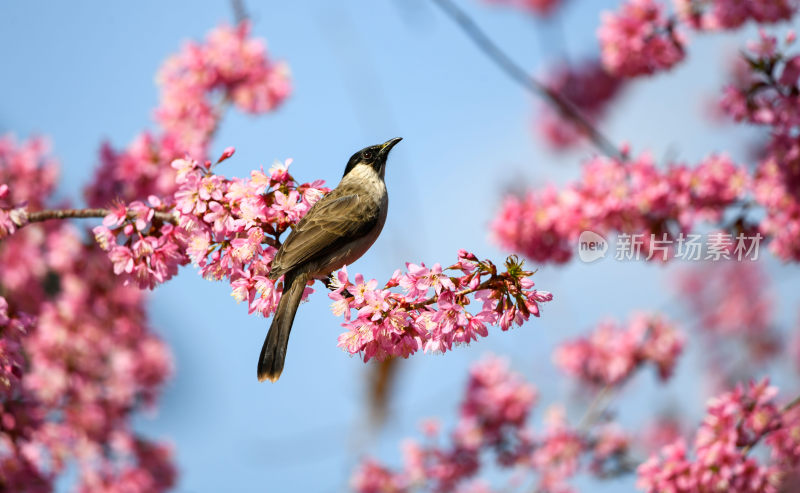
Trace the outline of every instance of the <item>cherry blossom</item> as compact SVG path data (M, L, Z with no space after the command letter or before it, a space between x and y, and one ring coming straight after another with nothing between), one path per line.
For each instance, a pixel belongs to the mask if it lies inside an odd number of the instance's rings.
M797 418L796 401L783 408L776 406L775 399L778 391L766 379L757 383L751 382L747 386L739 385L732 391L709 400L705 418L695 434L692 449L682 438L664 447L659 454L652 456L638 468L637 486L647 492L673 491L677 493L686 492L723 490L746 492L777 492L784 474L798 465ZM762 441L770 451L769 459L761 459L750 453L751 449Z
M759 23L773 23L778 21L791 19L798 7L798 3L794 0L714 0L710 1L702 0L674 0L676 10L680 18L694 28L711 30L736 28L751 19Z
M648 153L626 161L596 156L583 165L581 180L570 184L560 190L550 186L538 191L529 191L525 197L507 196L491 227L495 238L500 244L539 262L568 262L577 248L577 241L581 231L590 230L602 235L614 232L641 234L643 258L661 260L665 256L649 254L650 241L654 238L661 239L665 233L668 239L676 240L680 233L689 233L698 223L719 221L726 210L748 194L750 179L745 168L723 155L711 155L694 168L679 163L663 169L659 168ZM674 253L667 252L666 259Z
M640 314L633 317L627 327L616 327L613 322L602 323L589 336L566 342L559 346L554 354L555 363L569 375L579 379L583 383L595 386L607 386L618 385L630 377L637 368L650 362L656 367L660 379L665 380L671 376L678 356L681 354L685 337L668 322L657 316Z
M601 47L603 64L610 73L619 76L633 77L653 74L657 72L670 69L685 57L685 38L669 17L665 14L663 6L654 0L627 0L617 13L607 12L603 14L601 25L597 32Z
M360 354L365 362L373 358L381 360L394 356L407 357L420 350L446 353L458 344L466 344L488 335L487 325L495 325L506 331L513 325L522 325L532 315L538 318L541 304L552 300L552 293L533 289L534 284L529 277L533 273L522 269L522 263L513 257L506 260L506 272L499 272L494 264L487 260L480 261L474 254L461 250L457 262L444 270L439 263L429 268L424 265L407 264L407 272L396 271L390 280L379 290L376 279L366 283L358 274L351 283L346 268L340 271L334 281L335 290L328 296L334 301L332 308L337 315L344 315L346 321L341 325L348 330L339 337L339 346L351 354ZM467 306L474 302L481 307L476 313L467 310ZM395 287L402 287L403 293L390 290ZM454 275L446 275L444 271L452 271ZM351 317L354 309L357 316Z
M534 14L541 16L548 16L558 9L565 0L483 0L487 3L512 7L526 10Z
M0 241L0 284L3 290L0 307L0 484L10 491L50 491L54 480L72 463L78 464L80 491L116 490L126 485L127 491L164 491L173 485L176 476L169 449L132 431L130 417L144 406L153 406L165 380L170 376L172 365L169 351L147 322L142 291L121 285L104 251L83 242L82 234L66 222L52 221L41 224L18 223L25 227ZM40 209L48 204L57 165L39 139L18 144L6 137L0 139L0 175L5 183L3 197L6 205ZM123 436L132 446L122 449L106 446ZM116 208L110 223L120 221L120 209ZM137 222L141 216L135 214L130 221Z

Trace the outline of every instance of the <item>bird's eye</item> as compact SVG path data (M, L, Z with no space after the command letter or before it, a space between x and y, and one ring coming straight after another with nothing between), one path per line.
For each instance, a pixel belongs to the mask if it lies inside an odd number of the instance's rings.
M373 153L370 151L368 151L363 154L363 158L366 160L371 160L373 157Z

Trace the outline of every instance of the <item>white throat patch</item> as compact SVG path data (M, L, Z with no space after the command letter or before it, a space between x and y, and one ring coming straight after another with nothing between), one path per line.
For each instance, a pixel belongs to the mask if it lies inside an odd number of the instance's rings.
M357 184L362 187L365 187L379 196L386 193L386 187L383 180L371 166L364 164L358 164L343 178L342 183L346 182L349 184Z

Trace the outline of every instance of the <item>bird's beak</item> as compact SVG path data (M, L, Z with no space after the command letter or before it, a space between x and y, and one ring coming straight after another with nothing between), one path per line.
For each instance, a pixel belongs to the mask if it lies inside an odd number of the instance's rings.
M381 146L380 154L384 155L384 156L388 154L391 149L399 142L403 139L399 137L398 138L394 138L387 141Z

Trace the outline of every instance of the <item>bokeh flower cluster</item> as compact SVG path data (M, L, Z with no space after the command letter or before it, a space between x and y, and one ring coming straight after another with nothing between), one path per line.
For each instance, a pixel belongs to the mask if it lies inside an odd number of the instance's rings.
M800 464L800 414L794 401L781 408L777 403L778 388L769 385L767 380L742 385L709 400L705 417L695 433L692 448L682 438L666 446L638 467L637 487L649 493L668 491L679 493L703 491L734 491L746 493L777 493L784 477ZM762 442L770 452L767 459L760 458L751 450Z
M570 425L561 407L554 407L546 411L543 425L539 431L533 427L531 414L538 400L538 391L519 374L510 370L508 362L498 357L487 357L472 365L454 428L448 437L442 433L437 421L427 421L423 428L427 436L423 442L409 439L403 443L403 467L392 469L369 457L363 459L351 476L351 487L359 493L423 491L447 492L452 491L490 491L489 486L473 480L479 472L490 467L519 471L519 475L509 486L528 483L532 479L537 491L556 492L574 492L569 481L582 472L600 477L616 474L625 464L633 439L614 423L603 421L590 427Z
M684 336L666 320L656 315L638 314L633 317L626 327L618 327L612 321L602 322L590 335L560 344L554 354L554 360L557 366L567 374L587 385L597 387L618 385L626 380L642 365L651 364L656 368L660 379L665 380L671 376L684 345Z
M165 64L160 76L161 96L156 116L162 131L141 133L127 149L115 152L107 143L101 151L101 165L85 193L88 204L110 210L96 236L105 253L89 236L64 220L29 223L29 212L69 205L52 199L58 167L44 140L36 137L20 143L10 136L0 136L0 491L49 492L65 472L75 479L76 492L160 492L174 487L177 475L169 444L139 435L130 423L137 412L154 406L173 365L169 350L147 321L146 295L139 286L151 287L172 277L179 266L189 261L173 207L179 171L169 166L174 159L192 155L203 159L225 106L232 104L246 112L260 113L274 109L289 93L286 67L269 61L263 42L250 37L247 23L234 27L223 26L212 31L204 44L192 43Z
M486 3L511 7L523 10L538 16L548 16L554 13L564 2L564 0L484 0Z
M601 56L605 68L613 75L631 77L646 75L669 69L685 58L686 39L680 29L676 28L674 21L667 13L664 5L656 0L627 0L620 8L619 12L607 12L603 14L602 21L597 33L601 48Z
M138 435L129 423L134 413L154 404L172 368L170 352L148 323L145 308L146 297L139 289L122 285L104 251L84 242L84 234L64 221L27 226L0 241L0 423L0 490L20 492L50 492L55 479L73 463L78 471L78 491L164 491L173 485L176 476L169 445ZM50 202L58 166L41 139L17 144L11 137L0 138L0 174L8 203L38 210Z
M750 181L747 170L724 155L712 155L695 166L674 164L666 168L660 167L648 153L624 160L601 157L592 158L583 165L581 179L560 190L553 186L529 192L523 197L507 196L491 227L494 236L501 245L539 262L563 263L569 261L577 250L577 241L581 232L588 230L604 235L615 232L642 234L645 250L653 236L658 239L674 239L681 233L690 232L699 223L720 221L726 209L746 197ZM661 254L650 259L664 259Z

